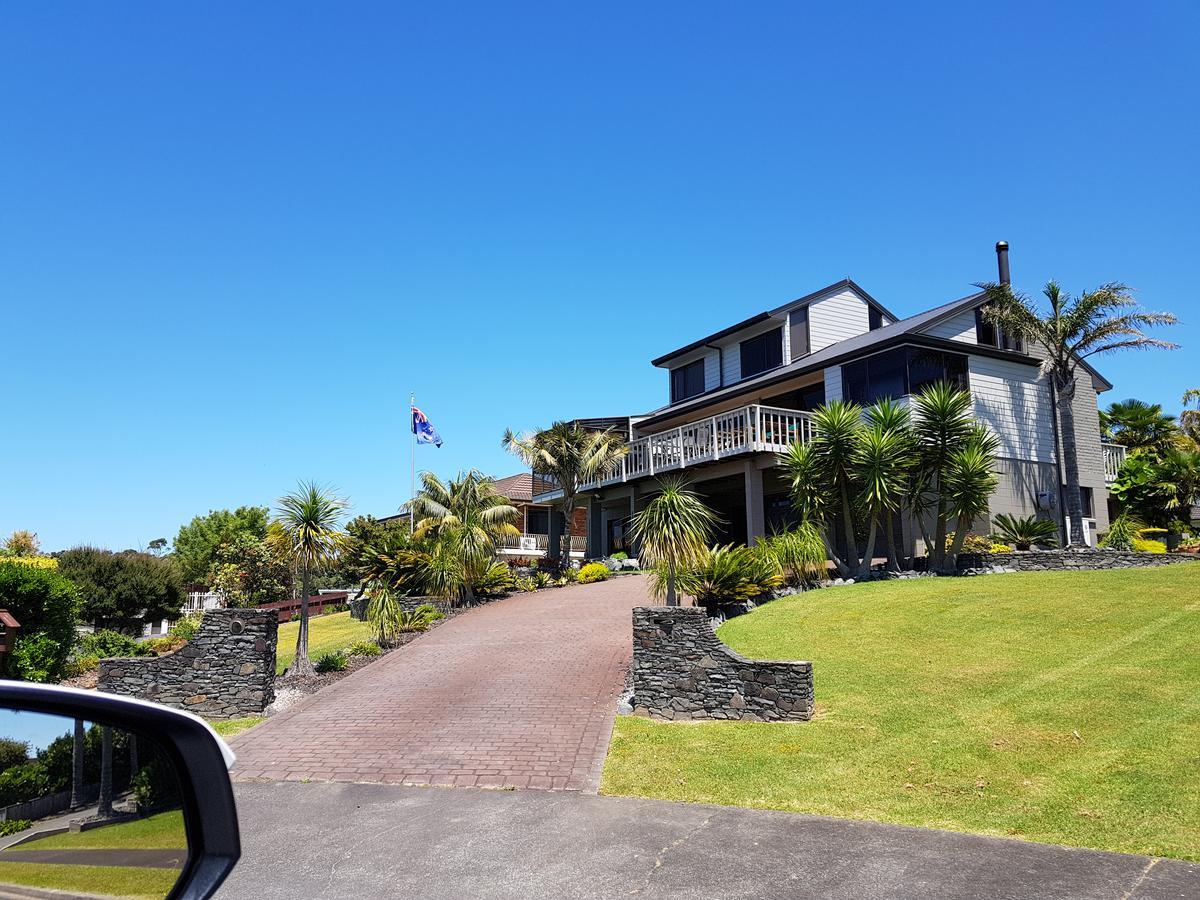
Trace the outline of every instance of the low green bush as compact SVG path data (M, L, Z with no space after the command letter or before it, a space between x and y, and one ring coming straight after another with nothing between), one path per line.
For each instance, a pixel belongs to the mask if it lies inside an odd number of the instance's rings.
M30 828L32 824L31 820L21 819L0 821L0 837L5 837Z
M333 651L321 655L315 661L314 665L315 669L318 674L324 674L343 671L347 668L348 662L347 655L342 651Z
M445 613L437 605L430 603L424 603L415 608L414 612L429 622L437 621L445 618Z
M1140 537L1140 533L1144 526L1139 520L1127 513L1123 513L1111 522L1109 531L1100 537L1099 547L1115 550L1129 551L1134 549L1134 541Z
M619 561L623 561L629 559L629 554L624 551L618 551L610 556L611 559Z
M1050 519L1039 518L1034 514L1022 518L1007 514L997 514L992 521L995 526L994 539L1014 546L1017 550L1028 551L1035 545L1045 548L1054 548L1057 544L1059 531L1057 523Z
M1166 554L1166 543L1158 540L1137 538L1132 541L1134 551L1139 552L1157 554Z
M84 656L78 656L68 661L63 674L68 678L74 678L96 670L99 665L100 658L93 655L88 655Z
M168 635L163 637L153 638L141 642L140 646L150 652L157 655L164 655L175 651L186 645L187 641L180 638Z
M175 637L187 641L193 639L199 631L202 623L203 613L194 613L183 617L173 623L169 630L169 636Z
M348 647L346 652L352 656L373 657L381 655L382 651L380 647L376 644L368 641L360 641Z
M579 571L577 578L578 582L582 584L587 584L605 580L609 578L611 573L607 566L602 563L595 562L584 565Z
M113 630L102 629L90 634L82 635L79 640L79 647L82 655L103 658L128 657L149 655L152 651L147 649L133 638Z

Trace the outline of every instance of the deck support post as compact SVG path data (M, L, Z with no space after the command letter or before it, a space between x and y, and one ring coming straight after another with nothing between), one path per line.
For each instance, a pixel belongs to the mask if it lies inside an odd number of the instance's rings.
M745 493L747 545L752 546L757 538L765 536L765 517L763 479L763 472L755 466L754 459L746 460L745 469Z

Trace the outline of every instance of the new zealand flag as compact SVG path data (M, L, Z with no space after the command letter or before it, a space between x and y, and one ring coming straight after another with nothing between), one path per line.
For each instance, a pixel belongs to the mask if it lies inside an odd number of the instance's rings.
M438 432L423 412L414 405L411 409L412 415L412 431L416 436L417 444L432 444L440 448L443 442Z

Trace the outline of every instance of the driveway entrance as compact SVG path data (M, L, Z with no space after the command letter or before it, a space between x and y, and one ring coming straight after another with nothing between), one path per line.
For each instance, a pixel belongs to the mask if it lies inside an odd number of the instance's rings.
M622 576L605 582L518 595L471 610L231 741L238 758L234 779L339 781L557 789L596 792L612 728L616 700L622 691L631 656L631 608L648 602L644 576Z

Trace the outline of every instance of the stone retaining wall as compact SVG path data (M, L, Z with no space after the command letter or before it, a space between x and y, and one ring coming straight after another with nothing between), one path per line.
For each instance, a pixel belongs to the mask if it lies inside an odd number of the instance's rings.
M960 572L969 573L973 571L1048 571L1059 570L1082 571L1156 567L1192 561L1196 558L1188 554L1158 554L1130 551L1092 550L1064 551L1060 550L978 554L959 554L958 567Z
M742 719L756 721L809 720L813 712L813 676L811 663L748 660L717 639L704 609L685 607L643 607L633 609L633 713L663 719Z
M190 642L173 653L159 657L103 659L100 664L98 686L101 691L138 697L189 711L210 718L229 718L260 715L274 699L274 682L278 622L275 612L250 609L218 609L205 612L200 630Z

